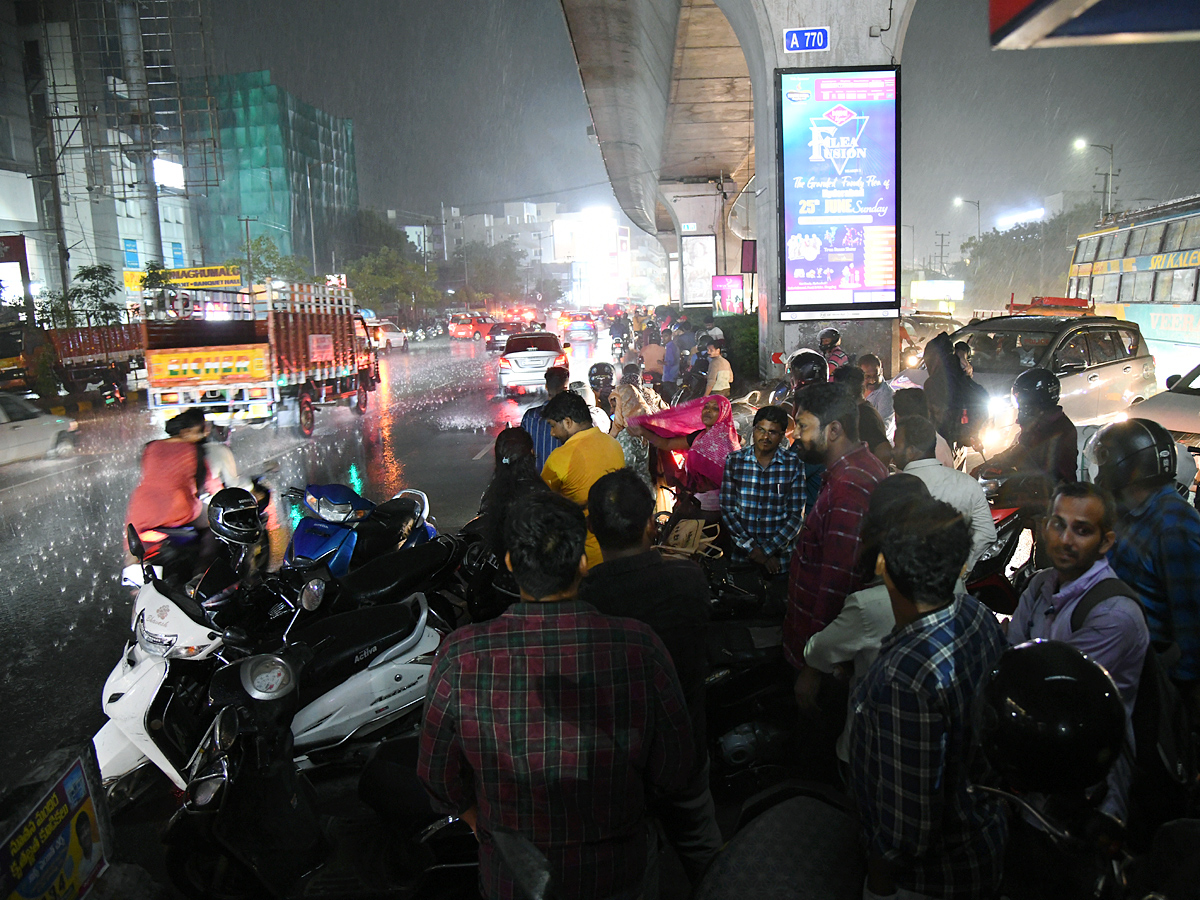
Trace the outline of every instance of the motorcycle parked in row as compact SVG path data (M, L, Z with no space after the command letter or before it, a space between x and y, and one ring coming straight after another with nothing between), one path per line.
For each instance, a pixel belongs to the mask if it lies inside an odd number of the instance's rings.
M130 550L142 560L144 584L138 592L132 615L133 636L105 684L101 703L109 720L93 739L105 789L115 806L130 801L148 784L149 767L157 767L180 789L193 744L209 721L203 698L214 672L248 654L286 641L293 628L315 651L302 707L294 722L296 755L307 767L342 761L360 762L381 737L410 731L418 721L432 655L452 626L456 610L441 592L456 578L462 543L447 535L417 547L392 551L334 584L322 566L298 589L275 575L247 585L224 557L218 559L191 592L157 578L134 529L129 529ZM323 603L329 585L337 587L333 603Z
M359 795L380 812L377 816L331 819L322 816L313 787L293 761L295 733L320 649L300 641L286 643L277 653L251 656L213 674L206 700L215 715L195 747L186 769L187 802L172 817L166 832L167 868L176 887L187 897L411 897L432 871L476 865L476 840L467 826L455 819L437 818L428 805L411 802L412 791L388 792L388 778L372 777L374 767L388 764L373 758L359 784Z
M304 572L323 565L334 578L341 578L354 569L390 550L420 546L438 535L431 520L429 498L419 490L405 489L378 506L342 484L311 485L303 489L292 487L285 496L302 503L307 515L299 521L286 549L281 571L299 570Z

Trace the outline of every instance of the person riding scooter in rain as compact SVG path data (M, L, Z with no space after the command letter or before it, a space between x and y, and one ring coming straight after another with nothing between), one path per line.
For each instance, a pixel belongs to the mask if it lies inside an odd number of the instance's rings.
M1012 398L1017 410L1017 424L1022 428L1015 443L983 464L977 471L987 477L1014 475L1044 480L1050 488L1059 483L1077 480L1077 429L1058 404L1060 393L1059 378L1044 368L1032 368L1018 375L1012 387Z
M140 482L132 494L125 518L140 534L155 529L194 526L200 534L198 559L194 569L195 574L203 572L215 555L215 545L210 534L200 494L208 478L209 472L202 443L207 432L203 409L190 408L166 422L167 438L149 442L143 451Z

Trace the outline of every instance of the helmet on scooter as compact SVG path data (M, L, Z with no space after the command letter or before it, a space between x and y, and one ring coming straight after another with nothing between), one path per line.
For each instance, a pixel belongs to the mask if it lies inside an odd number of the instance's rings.
M1084 446L1084 462L1091 472L1095 483L1115 492L1124 487L1144 482L1167 483L1177 477L1178 461L1175 443L1169 432L1158 423L1147 419L1136 418L1107 425L1094 434Z
M610 392L615 382L615 371L613 365L607 362L597 362L590 367L588 373L588 382L594 392L598 394Z
M1122 749L1125 737L1126 713L1117 688L1110 675L1075 648L1063 642L1037 640L1006 649L984 685L979 713L979 737L988 760L1014 790L1059 794L1081 792L1103 780Z
M630 363L623 366L621 383L636 386L641 384L641 367L636 363Z
M261 538L262 528L257 501L249 491L239 488L227 488L218 492L210 501L208 515L210 527L215 537L233 544L246 545L254 544Z
M707 355L709 346L713 343L713 338L708 335L700 335L697 340L696 353L701 356Z
M1012 399L1018 410L1038 412L1053 409L1059 402L1061 388L1059 380L1055 374L1044 368L1036 367L1027 370L1018 375L1013 384L1011 391Z
M811 349L803 348L793 353L788 362L789 375L794 387L799 388L809 384L827 382L829 375L829 365L821 354Z

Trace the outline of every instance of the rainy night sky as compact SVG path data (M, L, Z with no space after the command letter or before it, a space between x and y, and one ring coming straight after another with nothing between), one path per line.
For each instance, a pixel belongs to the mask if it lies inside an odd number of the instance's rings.
M485 212L489 203L526 197L564 200L577 206L612 201L598 149L586 139L587 112L559 0L357 0L349 5L306 0L213 0L217 66L226 72L270 68L284 87L331 112L355 119L361 205L436 213L439 201ZM933 252L935 231L950 231L952 249L975 230L974 208L952 206L954 195L981 200L985 230L999 215L1041 206L1043 197L1062 191L1088 191L1104 182L1092 172L1107 165L1107 153L1072 149L1076 136L1115 146L1117 199L1137 206L1200 191L1200 66L1200 44L1190 43L993 53L987 44L987 0L917 0L902 52L902 220L915 228L917 256Z

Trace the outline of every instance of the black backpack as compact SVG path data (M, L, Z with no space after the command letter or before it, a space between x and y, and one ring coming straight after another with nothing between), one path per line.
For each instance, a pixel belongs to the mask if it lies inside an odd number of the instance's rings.
M1197 765L1197 743L1193 721L1185 700L1166 672L1179 658L1178 644L1152 641L1145 656L1132 718L1135 747L1133 773L1128 800L1128 834L1134 846L1147 847L1158 828L1165 822L1195 814L1200 796L1200 772ZM1119 596L1139 598L1134 590L1117 577L1097 582L1080 600L1070 616L1072 633L1080 628L1092 610L1101 602Z

